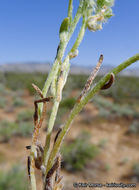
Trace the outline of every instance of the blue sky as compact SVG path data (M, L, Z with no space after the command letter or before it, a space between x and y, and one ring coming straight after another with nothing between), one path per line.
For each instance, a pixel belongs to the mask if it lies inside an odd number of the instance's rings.
M0 3L0 63L22 62L33 61L42 61L40 62L48 61L53 62L56 52L57 46L59 42L59 35L58 33L60 24L63 18L67 16L68 0L51 1L45 0L1 0ZM104 65L110 64L109 65L115 66L119 64L123 61L137 53L139 53L139 10L138 12L139 4L139 0L116 0L115 5L113 9L115 16L110 19L108 23L104 25L103 30L95 33L87 30L83 41L80 46L79 51L79 56L72 61L72 63L77 64L93 66L95 65L97 61L100 54L104 54ZM68 48L70 47L74 41L77 34L77 29L71 41ZM74 8L76 9L79 0L74 0ZM134 64L134 68L139 66L139 62Z

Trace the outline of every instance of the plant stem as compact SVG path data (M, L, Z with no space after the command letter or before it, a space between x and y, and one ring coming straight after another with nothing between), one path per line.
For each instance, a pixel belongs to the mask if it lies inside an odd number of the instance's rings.
M42 92L43 92L44 97L46 97L46 95L50 86L50 85L53 80L53 79L55 76L55 81L58 76L57 77L56 76L58 72L58 69L61 67L57 66L60 64L62 66L65 63L69 56L66 57L63 63L61 61L64 54L65 49L72 35L79 20L81 16L80 11L80 7L79 7L75 16L73 20L73 22L71 22L70 30L67 37L67 40L60 42L58 51L54 64L45 84ZM48 128L46 137L44 149L44 153L43 162L46 167L48 160L50 152L50 143L51 135L54 124L56 117L60 101L56 101L56 99L55 99L48 125ZM80 43L82 40L85 30L85 22L83 22L83 24L77 39L74 46L72 47L78 47ZM72 21L72 0L70 0L69 3L69 8L68 15L71 19ZM39 107L39 115L41 115L42 111L43 104L40 104ZM63 94L62 93L63 88L62 88L59 93ZM67 63L67 67L68 65L70 63ZM58 85L57 88L58 90ZM67 73L68 75L68 72ZM67 79L67 76L66 77Z
M61 132L56 141L52 151L51 152L48 162L47 167L47 172L49 171L52 166L54 160L60 148L61 143L63 140L65 136L65 135L69 129L72 122L75 117L89 101L90 100L91 100L96 93L105 85L107 81L109 81L111 73L113 73L115 75L117 74L130 65L135 62L139 60L139 54L136 54L136 55L130 58L115 68L101 79L97 84L86 96L80 103L76 103L73 109L70 114L68 119L65 124Z
M75 16L71 24L69 33L68 34L67 40L62 43L59 44L59 49L55 60L52 68L48 76L43 88L42 93L43 91L43 96L46 97L48 90L54 77L57 73L59 68L59 62L61 62L61 60L63 57L64 56L64 52L71 37L79 20L81 17L80 11L80 7L79 7ZM41 102L38 107L39 118L41 116L42 112L43 105Z
M57 102L56 105L57 105L55 108L55 104L54 102L54 107L53 107L51 115L55 114L55 117L51 116L53 117L50 116L50 118L48 126L48 132L46 138L44 152L44 165L47 166L48 158L50 154L50 143L51 135L54 124L58 110L59 104L61 102ZM84 18L83 21L82 26L81 28L77 38L70 52L69 53L77 49L81 42L83 38L85 31L85 27L86 23ZM69 58L69 54L68 54L63 63L63 66L65 62L66 63L65 66L68 65L68 61L65 61L69 59L68 56ZM63 88L62 88L60 93L62 93ZM58 90L58 87L57 88Z
M31 164L30 167L30 172L31 186L31 190L36 190L36 184L35 171L33 166ZM34 163L34 158L31 157L31 162ZM33 163L33 165L34 165L34 164Z
M34 161L35 163L35 155L34 157L36 149L35 148L34 139L34 135L33 133L32 144L31 148L30 161L30 174L31 186L31 190L36 190L36 184L35 171L34 167L35 168L34 164L35 165Z
M79 46L81 42L83 39L85 33L86 27L86 22L84 16L83 18L83 22L80 30L76 40L73 46L74 47L72 47L70 52L74 52Z
M52 81L54 76L57 75L58 70L59 68L59 64L57 59L56 59L50 72L44 85L42 92L44 97L46 97L48 90ZM42 113L43 105L41 102L38 106L38 111L39 117L40 117Z
M47 163L49 155L49 151L50 143L51 135L54 124L56 117L59 105L59 102L55 100L54 103L51 114L48 125L46 138L45 142L44 151L44 155L43 159L44 165L45 167L47 164Z
M70 39L76 27L77 23L78 23L80 18L81 18L80 9L79 7L77 11L77 12L70 26L70 28L67 40L69 42Z
M67 79L70 63L69 65L69 56L66 57L62 65L62 74L63 75L59 76L59 79L57 83L57 88L56 86L57 92L55 93L57 93L55 98L54 103L51 114L49 121L47 130L47 134L44 148L44 153L43 162L45 167L46 167L50 152L50 141L53 128L56 118L56 117L58 110L59 106L62 96L62 91L64 86Z
M69 0L68 12L68 16L70 19L70 24L72 20L72 16L73 4L73 0Z

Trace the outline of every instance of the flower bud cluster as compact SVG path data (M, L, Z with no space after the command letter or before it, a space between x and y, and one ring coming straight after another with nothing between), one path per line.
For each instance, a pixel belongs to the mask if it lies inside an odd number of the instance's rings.
M96 3L95 14L88 17L87 22L87 26L90 31L94 31L94 32L98 30L101 30L102 28L102 24L106 22L112 15L113 17L111 6L113 5L114 1L115 0L97 0Z

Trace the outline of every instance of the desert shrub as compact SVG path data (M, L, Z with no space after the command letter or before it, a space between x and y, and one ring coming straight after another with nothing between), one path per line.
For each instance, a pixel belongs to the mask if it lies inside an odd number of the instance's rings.
M13 106L16 107L21 107L25 105L25 104L24 100L19 97L15 97L14 95L12 102Z
M32 122L33 112L32 110L27 110L29 109L22 111L17 115L17 121L16 121L18 124L18 129L16 135L22 136L26 136L27 137L31 135L33 130L33 126Z
M5 88L3 84L0 84L0 93L3 93L5 90Z
M8 93L7 89L5 88L4 84L0 84L0 95L7 95Z
M85 113L82 114L81 123L87 125L91 125L92 121L93 121L94 117L89 116Z
M31 84L33 83L37 84L41 89L43 86L43 84L45 80L47 74L46 73L44 77L43 74L38 72L36 73L37 72L31 73L23 73L19 72L21 73L10 72L6 72L5 75L5 83L6 87L7 87L13 90L17 90L22 88L23 89L28 89L31 94L33 93L34 95L34 89L33 89Z
M98 107L99 111L99 115L102 117L107 117L105 118L112 117L123 117L134 118L138 119L139 117L139 113L134 109L130 106L128 105L124 105L116 104L100 96L96 96L95 98L94 96L93 103Z
M47 74L37 73L32 73L31 78L29 77L30 78L29 81L31 82L27 82L25 83L25 87L30 93L31 94L35 95L33 94L36 93L34 89L31 84L33 83L37 85L37 87L38 85L41 90L43 87L44 81L45 83L45 78L47 78Z
M27 137L31 135L33 131L33 126L32 122L33 112L32 110L27 110L29 109L22 111L17 115L17 119L16 121L18 124L18 129L16 133L16 135L22 136L26 136Z
M19 125L17 132L18 135L22 136L27 137L31 135L33 131L33 124L30 122L20 122Z
M1 97L0 98L0 108L5 108L6 106L6 101L7 103L6 99L7 98Z
M62 150L61 149L62 153L64 162L62 164L65 169L69 171L81 170L84 169L84 168L88 161L95 158L98 153L98 147L96 145L92 144L89 143L89 137L90 137L88 133L87 132L83 132L71 143L63 145Z
M124 157L124 158L120 160L118 164L122 166L123 165L125 165L129 160L129 158L128 157Z
M20 122L22 121L18 122L10 122L6 120L2 120L0 123L0 140L1 142L5 142L9 141L12 136L22 136L27 137L31 135L33 130L33 124L30 122L28 121L24 122L26 121L22 122L24 121Z
M75 98L67 98L63 100L62 100L60 104L60 108L64 108L68 110L68 109L72 109L76 101Z
M72 109L74 105L76 100L74 99L76 98L68 98L70 97L66 98L65 99L61 101L60 106L60 110L59 108L58 112L55 124L55 129L61 125L63 120L63 118L65 114L66 113L71 109ZM50 116L51 111L47 114Z
M139 162L135 163L134 162L132 169L132 181L137 182L139 182Z
M108 140L104 138L102 138L99 142L98 146L101 148L104 148Z
M125 103L126 102L133 103L138 102L139 104L139 95L137 86L139 86L139 82L138 77L126 76L118 76L118 78L114 84L109 90L101 91L101 95L108 97L112 97L113 98L115 102ZM66 84L65 89L65 91L71 89L77 89L81 90L83 88L86 81L88 77L88 75L83 75L85 74L78 75L79 74L75 75L69 75L69 79ZM97 76L95 80L95 81L99 81L99 80L101 77L102 76Z
M139 82L138 77L128 76L118 76L118 80L117 78L116 81L112 87L108 90L102 91L101 92L102 95L112 97L115 101L116 102L121 102L119 103L124 102L122 103L127 102L131 103L138 102L139 104L139 95L137 86L139 86Z
M0 141L5 142L7 142L11 137L11 136L15 135L18 129L18 125L14 122L9 122L5 120L2 120L0 123Z
M20 97L20 98L24 96L25 94L25 90L23 89L19 89L15 91L14 92L14 96L12 97L16 96L14 97Z
M116 102L137 102L137 100L139 104L139 96L138 89L135 87L139 86L139 82L138 77L136 77L118 76L118 78L114 84L109 90L101 91L101 94L108 97L112 97ZM4 82L3 80L5 86L13 90L21 89L28 89L31 94L34 94L34 90L31 85L31 83L35 83L36 84L41 88L43 87L44 80L47 76L46 77L47 74L46 73L44 77L43 74L38 72L36 73L20 73L8 72L4 74ZM68 91L68 92L74 89L78 89L80 90L83 88L88 76L83 74L78 75L80 74L75 75L71 74L69 77L64 89L64 92ZM100 78L100 76L97 76L95 81L98 81ZM1 88L4 90L4 87ZM0 91L1 93L1 89Z
M130 133L139 134L139 121L133 121L133 122L130 126L129 124L128 133Z
M28 109L23 111L22 110L19 114L18 112L17 118L17 122L23 122L28 121L32 121L33 113L33 111Z
M104 108L99 108L99 115L100 117L109 118L110 116L111 115L109 110L105 110Z
M80 74L75 75L71 74L71 76L70 74L67 82L65 86L65 90L69 90L69 89L73 90L76 89L80 89L81 90L83 88L88 76L83 74L78 75Z
M4 84L5 80L5 73L1 71L0 72L0 84Z
M14 166L13 168L8 171L0 171L0 190L27 190L28 188L28 184L25 173L25 169L24 171L21 167L17 166Z
M133 166L133 172L136 176L137 174L139 178L139 163L135 163Z
M55 123L55 128L56 130L58 126L59 127L63 122L65 113L67 113L67 109L65 108L60 108L58 111L57 117ZM50 113L49 112L49 114L50 114Z

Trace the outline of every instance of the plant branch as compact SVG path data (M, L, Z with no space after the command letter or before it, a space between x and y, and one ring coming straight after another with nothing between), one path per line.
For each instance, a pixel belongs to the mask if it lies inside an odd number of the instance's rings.
M139 54L137 54L135 55L119 65L110 72L103 77L97 84L86 96L81 102L75 104L75 105L69 116L69 117L66 122L61 132L58 137L52 150L48 161L47 168L47 172L49 171L52 166L54 159L58 152L60 148L62 142L66 134L69 129L72 122L75 117L89 101L90 100L91 100L96 93L109 81L112 72L115 76L117 74L130 65L135 62L139 60Z
M77 49L82 41L85 33L86 28L86 24L85 17L83 17L83 20L81 28L79 32L76 40L69 53L68 54L69 56L72 52L73 54Z
M58 110L59 104L61 100L61 97L59 102L59 100L57 101L55 100L53 109L52 110L52 111L49 122L48 127L48 132L46 138L44 152L44 165L47 166L48 158L50 154L50 143L51 135L54 124ZM68 68L69 60L69 54L76 50L80 44L83 38L85 31L86 22L85 21L85 17L83 20L82 26L79 33L77 38L71 50L63 62L62 67L65 67L62 69L63 71L68 69L70 68L65 69L66 65L67 65ZM61 88L61 85L57 85L57 90L61 95L59 95L57 94L57 98L59 99L58 97L61 96L62 96L62 91L64 86L63 86L61 90L60 88L58 91L59 86ZM66 70L67 75L66 77L68 76L68 72ZM60 80L62 78L59 78L59 82ZM55 115L55 117L52 116ZM63 79L62 80L63 82ZM55 106L56 105L58 106Z
M36 184L35 171L35 165L34 161L35 157L34 155L35 149L35 145L32 145L32 149L31 152L32 150L30 157L30 163L31 161L30 168L30 172L31 186L31 190L36 190Z
M62 98L62 91L67 79L68 74L69 70L69 66L70 66L69 62L69 58L67 55L67 57L64 61L62 65L61 72L61 73L58 80L56 89L57 89L56 93L56 97L55 98L54 103L50 117L48 125L46 138L45 142L44 151L44 155L43 160L45 168L46 167L50 151L50 144L51 136L54 125L60 102Z
M43 163L45 167L47 164L48 159L49 155L50 142L51 136L52 131L56 117L59 105L59 102L55 100L52 110L48 125L46 138L45 143L44 150Z
M70 19L70 24L72 20L72 16L73 6L73 0L69 0L68 12L68 16Z
M64 52L71 37L75 29L78 22L82 15L81 14L81 7L80 5L75 16L72 22L71 23L70 28L66 41L63 42L59 44L57 54L52 68L48 76L43 88L42 93L43 91L43 96L46 97L48 90L52 82L55 75L57 75L57 74L59 67L59 63L63 57L64 56ZM43 106L43 105L41 102L38 107L38 109L39 117L40 117L42 112Z

